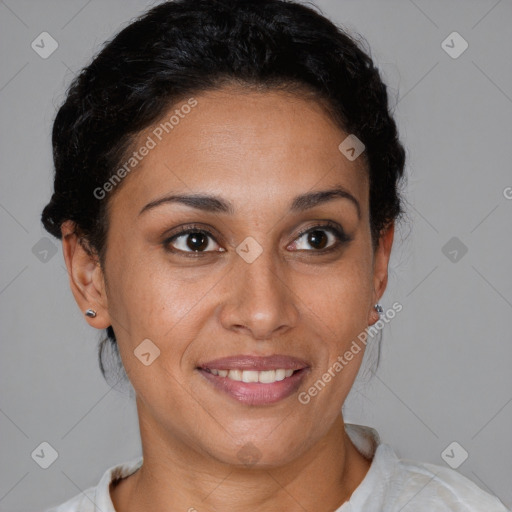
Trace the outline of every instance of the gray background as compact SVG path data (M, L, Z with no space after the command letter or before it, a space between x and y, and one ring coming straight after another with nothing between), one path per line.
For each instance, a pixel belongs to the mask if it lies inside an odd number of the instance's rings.
M511 163L512 159L512 2L508 0L399 0L377 1L317 0L317 4L338 23L365 36L388 85L402 140L407 148L407 190L409 221L396 236L391 262L389 286L381 302L387 310L395 300L403 304L403 311L384 329L381 364L375 378L356 384L345 407L346 421L371 425L402 457L445 465L440 453L455 440L470 454L458 470L512 507L512 348L510 326L512 307L512 199ZM0 511L32 511L61 502L97 482L107 467L139 455L137 415L131 397L107 386L100 374L95 353L99 332L87 326L70 292L59 241L52 239L57 253L43 257L40 240L47 235L38 218L50 196L52 168L50 134L55 111L73 75L89 61L101 43L154 2L117 0L30 1L0 0L1 77L0 82L1 162L0 217L2 232L0 290L1 332L0 404L1 460ZM30 454L44 440L58 451L58 459L45 471L35 463ZM30 46L42 31L50 32L60 46L48 59L42 59ZM463 54L454 60L442 49L441 42L455 30L470 44ZM462 243L468 250L461 258Z

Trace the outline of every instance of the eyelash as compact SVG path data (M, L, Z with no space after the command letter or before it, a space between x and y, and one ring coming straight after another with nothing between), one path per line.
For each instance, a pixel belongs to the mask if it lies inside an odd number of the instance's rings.
M329 231L336 237L336 243L329 248L316 250L314 249L304 251L319 255L323 255L331 252L340 249L342 245L350 242L353 238L348 235L335 223L327 220L327 222L309 227L299 232L295 240L299 239L306 234L315 231L322 230ZM217 241L211 232L193 224L184 226L176 233L164 240L162 244L165 250L172 253L194 258L217 251L193 251L189 252L171 248L170 244L179 237L193 233L200 233L212 238L218 245Z

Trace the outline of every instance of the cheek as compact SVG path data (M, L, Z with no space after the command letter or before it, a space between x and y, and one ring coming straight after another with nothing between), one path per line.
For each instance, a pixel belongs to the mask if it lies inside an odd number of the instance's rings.
M358 332L367 327L368 315L368 305L371 298L372 284L371 270L365 263L354 259L345 261L330 272L316 279L306 278L301 287L303 291L300 294L308 308L312 310L317 318L324 324L328 330L339 335L339 340L344 340L348 336Z
M213 287L213 275L200 277L192 281L185 281L183 271L172 267L161 256L138 258L125 256L116 263L110 285L109 308L123 363L135 387L140 386L147 387L147 383L138 379L141 373L146 375L149 369L153 375L151 381L155 380L156 371L163 373L158 377L168 381L170 372L177 380L182 380L181 366L191 341L198 337L211 311L205 311L205 292ZM143 341L149 339L157 347L158 357L148 369L133 355Z
M193 283L183 283L182 272L166 262L156 247L153 253L125 252L115 259L115 263L110 266L112 276L109 275L109 310L118 321L124 325L129 326L129 335L135 338L141 334L146 336L150 333L156 337L160 337L177 323L180 318L184 317L201 298L204 287L200 278Z
M121 359L131 382L137 393L147 405L151 403L166 403L175 410L180 410L186 406L186 398L181 391L185 384L180 365L191 339L196 336L198 309L194 308L205 292L200 285L184 287L179 278L170 268L162 268L160 264L139 260L137 264L128 263L112 285L115 289L113 300L116 320L112 320L117 337ZM145 365L143 355L148 352L150 363Z
M349 391L356 377L362 362L366 346L360 337L368 325L368 306L371 299L372 285L372 277L368 263L360 259L351 259L330 275L328 279L322 279L322 287L315 287L313 295L310 286L308 307L316 314L310 316L317 325L324 343L325 356L316 372L316 378L327 382L328 391L324 395L323 401L343 402Z

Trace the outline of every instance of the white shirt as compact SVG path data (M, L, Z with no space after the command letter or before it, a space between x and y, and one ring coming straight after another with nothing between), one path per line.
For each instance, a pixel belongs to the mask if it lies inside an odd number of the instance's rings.
M378 434L373 428L352 424L345 424L346 432L358 450L365 456L373 459L370 468L362 481L348 500L334 512L510 512L497 498L485 492L470 480L452 469L436 465L399 459L392 448L388 445L380 442ZM142 464L143 458L139 457L130 461L109 468L104 474L96 487L91 487L58 507L46 510L45 512L116 512L109 493L109 487L111 482L134 473Z

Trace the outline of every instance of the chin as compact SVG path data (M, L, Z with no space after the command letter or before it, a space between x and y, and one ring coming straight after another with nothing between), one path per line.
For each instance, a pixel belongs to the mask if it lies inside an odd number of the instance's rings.
M311 445L311 440L299 435L295 440L288 435L280 435L274 430L274 435L266 436L255 436L253 432L250 436L233 436L233 438L226 436L220 446L218 438L213 446L205 446L206 451L215 459L227 465L250 469L268 469L283 466L291 462L303 453Z

